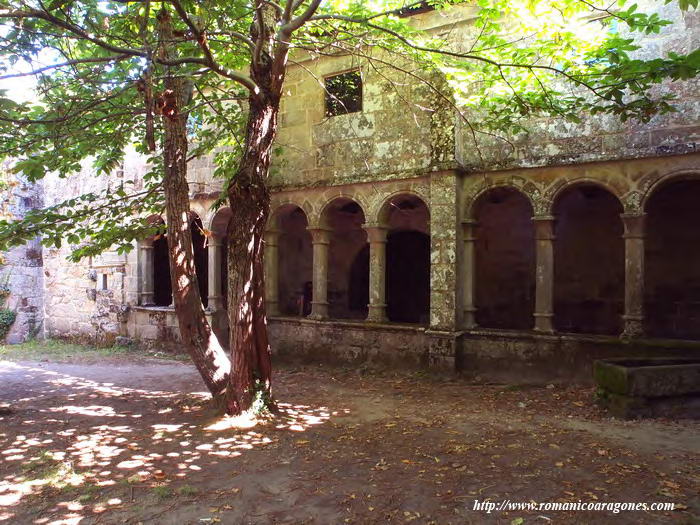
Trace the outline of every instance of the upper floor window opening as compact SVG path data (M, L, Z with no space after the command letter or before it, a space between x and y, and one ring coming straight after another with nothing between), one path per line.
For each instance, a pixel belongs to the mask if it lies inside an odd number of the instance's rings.
M357 70L347 72L338 74L325 78L326 99L325 100L325 113L327 117L357 112L362 111L362 80L360 72Z

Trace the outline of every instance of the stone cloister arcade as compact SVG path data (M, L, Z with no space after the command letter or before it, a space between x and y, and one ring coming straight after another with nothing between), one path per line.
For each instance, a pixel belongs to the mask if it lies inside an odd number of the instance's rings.
M369 222L362 206L350 196L340 195L331 199L314 215L307 206L284 202L275 208L265 236L266 250L266 303L268 315L272 317L306 317L316 320L334 319L365 320L375 323L394 322L428 324L430 284L430 222L427 204L416 194L400 193L389 197ZM208 307L211 312L225 308L226 258L227 227L230 216L229 208L222 208L212 217L207 247L209 264L206 272Z
M266 300L272 335L291 349L306 345L325 344L332 353L334 343L348 336L351 355L360 355L371 343L367 330L375 332L378 344L399 339L398 345L430 346L429 337L451 338L453 360L462 336L483 338L519 335L607 337L617 340L650 338L700 340L700 206L700 176L691 171L665 175L655 171L627 186L601 177L567 176L545 185L534 177L495 177L466 185L464 177L453 208L436 202L433 182L418 178L410 185L364 185L273 193L272 214L266 234ZM229 208L208 211L209 201L193 201L192 223L196 266L203 298L217 330L226 330L226 251ZM167 306L164 261L164 238L141 242L140 256L140 308L151 309ZM446 329L435 322L438 313L451 307L437 285L449 281L454 297L455 325ZM454 250L440 248L453 235Z
M665 176L654 172L638 183L637 189L627 192L598 179L559 180L543 194L529 180L495 184L482 188L467 200L463 229L465 278L463 327L579 334L620 335L624 338L645 337L700 340L700 206L700 175L692 171Z

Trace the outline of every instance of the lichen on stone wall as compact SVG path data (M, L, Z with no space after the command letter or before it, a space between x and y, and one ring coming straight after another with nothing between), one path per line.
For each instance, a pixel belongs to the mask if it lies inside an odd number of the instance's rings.
M2 254L0 269L0 279L4 289L3 308L9 312L5 316L6 320L13 319L8 327L5 340L10 343L19 343L33 337L42 335L43 327L43 265L42 248L38 238L24 245L13 248ZM0 212L4 218L10 220L20 218L29 210L43 204L43 191L41 185L28 182L21 174L11 173L9 162L0 168Z

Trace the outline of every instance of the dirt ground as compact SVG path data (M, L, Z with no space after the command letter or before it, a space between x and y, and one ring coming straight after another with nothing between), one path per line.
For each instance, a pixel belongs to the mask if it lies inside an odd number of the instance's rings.
M0 523L162 524L385 523L447 524L490 523L700 523L700 423L687 421L621 421L609 419L594 406L592 389L562 385L522 388L512 385L479 385L412 375L366 374L340 369L282 366L276 372L276 392L283 414L255 424L218 417L206 405L202 385L192 365L119 355L93 363L20 362L0 361L0 403L10 403L0 414ZM474 500L497 502L675 502L675 511L643 512L520 510L474 510Z

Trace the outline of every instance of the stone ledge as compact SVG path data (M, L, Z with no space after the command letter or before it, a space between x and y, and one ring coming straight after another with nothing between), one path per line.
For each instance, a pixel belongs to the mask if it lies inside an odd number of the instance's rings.
M135 311L154 312L170 312L175 313L175 308L171 306L150 306L136 305L132 305L130 308Z
M539 340L551 342L583 341L603 344L648 347L668 347L681 348L700 351L700 341L657 338L648 337L631 339L611 335L574 333L567 332L561 333L542 333L531 330L513 330L499 329L474 328L461 331L462 336L490 337L494 338Z
M425 333L429 328L425 325L416 325L396 323L376 323L359 320L326 319L320 320L298 317L275 316L273 317L268 317L268 321L290 324L300 324L315 325L321 327L341 327L354 328L366 330L382 330Z

